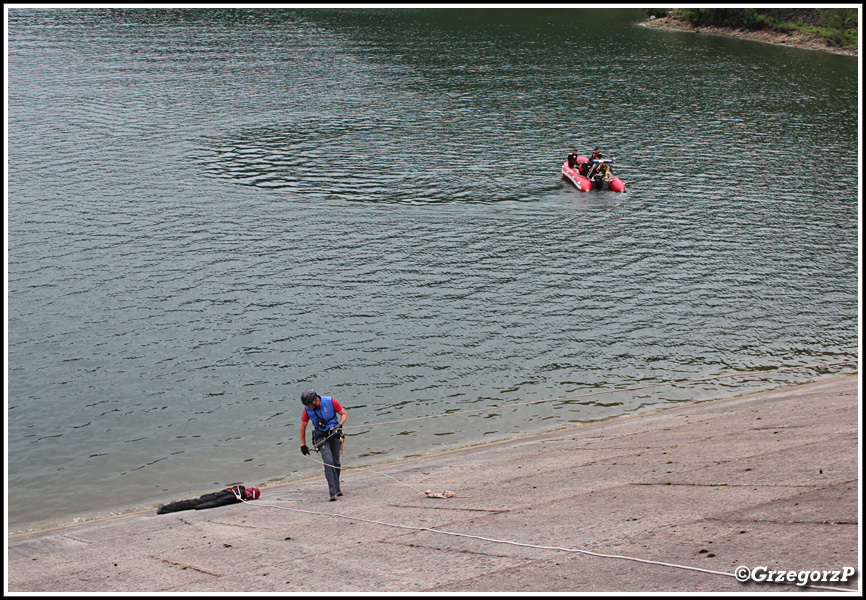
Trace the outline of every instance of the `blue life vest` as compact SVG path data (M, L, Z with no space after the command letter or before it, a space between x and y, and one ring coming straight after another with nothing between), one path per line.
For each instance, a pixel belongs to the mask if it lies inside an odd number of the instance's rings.
M324 432L333 427L338 426L340 422L339 417L334 408L332 397L321 396L321 401L318 409L314 409L310 406L306 406L305 409L308 417L314 425L316 432Z

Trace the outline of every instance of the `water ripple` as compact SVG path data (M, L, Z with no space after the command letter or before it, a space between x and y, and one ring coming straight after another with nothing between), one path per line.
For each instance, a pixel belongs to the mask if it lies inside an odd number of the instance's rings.
M582 11L535 11L519 20L498 11L463 11L456 21L437 11L12 10L9 25L8 408L10 524L22 524L207 492L218 482L280 481L315 472L296 459L299 390L313 386L344 401L351 413L350 462L376 461L788 383L826 375L833 369L778 375L771 369L857 358L858 318L856 60L665 34L615 21L598 27L571 20ZM573 145L588 151L598 144L615 156L628 193L581 193L560 179L561 160ZM626 392L630 387L754 372L740 379ZM816 156L833 155L837 177L816 177ZM604 391L603 395L525 406L493 407ZM381 421L450 414L455 416L382 427ZM573 52L603 52L608 62L575 61Z

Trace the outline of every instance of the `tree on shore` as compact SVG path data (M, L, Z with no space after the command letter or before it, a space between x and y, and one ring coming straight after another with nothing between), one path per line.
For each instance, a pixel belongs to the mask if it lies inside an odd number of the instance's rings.
M828 27L844 31L858 26L858 10L855 8L829 8L827 9L816 9L821 16L822 22Z

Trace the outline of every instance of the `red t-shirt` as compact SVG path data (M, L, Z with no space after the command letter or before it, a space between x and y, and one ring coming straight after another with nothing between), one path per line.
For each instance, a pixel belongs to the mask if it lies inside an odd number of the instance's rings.
M332 398L333 406L336 414L343 410L342 406L335 400L337 399ZM309 417L305 408L302 411L302 422L309 422Z

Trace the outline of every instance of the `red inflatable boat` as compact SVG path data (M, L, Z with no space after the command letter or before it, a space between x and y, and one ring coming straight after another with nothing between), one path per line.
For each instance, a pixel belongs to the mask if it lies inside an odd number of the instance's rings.
M569 180L581 191L588 191L592 189L608 190L616 192L625 192L625 185L621 179L610 172L610 165L614 163L612 159L591 159L580 155L577 159L577 168L573 169L569 167L568 160L563 163L562 170L563 177Z

